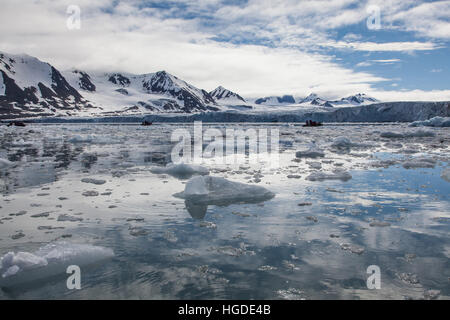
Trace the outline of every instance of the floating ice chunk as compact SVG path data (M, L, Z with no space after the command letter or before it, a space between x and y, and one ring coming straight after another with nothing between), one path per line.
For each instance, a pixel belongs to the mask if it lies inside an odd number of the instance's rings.
M198 195L206 195L210 192L208 187L204 179L198 178L192 178L185 187L184 196L188 197Z
M89 190L91 191L86 191L82 193L83 196L90 197L98 196L99 194L100 193L94 190Z
M433 132L428 130L418 129L420 130L409 132L404 133L385 131L387 132L382 132L379 137L388 138L403 138L422 137L434 137L436 134Z
M393 166L399 163L399 161L395 160L378 160L380 161L376 161L372 163L371 162L371 166L379 168L380 167L387 168L391 166Z
M420 282L420 281L417 275L412 273L396 273L397 278L398 278L404 282L410 284L419 284Z
M292 147L294 143L295 142L291 139L280 139L279 142L280 145L286 147Z
M311 168L316 169L320 169L322 168L322 164L319 162L307 162L307 163Z
M44 266L46 266L48 263L46 259L27 252L19 252L15 253L13 252L9 252L3 256L1 260L1 268L2 272L1 276L4 278L17 274L19 271Z
M56 242L44 246L34 253L24 252L10 252L4 255L0 261L0 287L9 287L39 280L65 273L68 265L76 265L80 267L84 266L113 257L114 253L111 249L84 244L76 244L64 242Z
M368 224L372 227L387 227L392 225L388 222L375 220L369 223L371 224Z
M441 177L445 180L449 182L450 182L450 167L448 167L444 169L441 174Z
M436 135L433 131L420 129L419 130L407 133L407 134L404 135L407 137L433 137Z
M67 141L74 143L91 143L93 140L94 139L92 135L82 136L78 135L74 135Z
M347 244L349 243L344 243L342 244L341 245L341 249L344 250L349 251L356 254L361 255L363 252L364 254L364 248L355 245Z
M154 167L150 169L151 172L159 174L162 173L166 173L176 177L183 178L189 178L194 175L198 174L199 175L209 175L209 169L205 167L199 165L191 164L179 163L181 164L170 164L165 167Z
M233 182L221 177L203 176L198 176L190 179L186 184L184 192L175 194L176 197L182 198L195 203L218 204L229 204L239 202L256 202L268 200L274 197L274 193L261 186L249 185L237 182Z
M347 181L351 179L352 179L352 177L348 172L344 171L337 171L332 173L316 172L311 173L306 179L310 181L317 181L332 180L336 180Z
M341 136L336 138L331 145L332 147L339 148L350 148L353 144L348 138L344 137Z
M90 178L84 178L80 181L84 183L89 183L99 185L105 184L106 182L106 180Z
M325 153L320 149L316 147L311 147L310 149L296 152L296 157L299 158L313 158L324 157L325 155Z
M62 222L68 221L73 222L83 221L83 218L79 217L71 216L67 214L62 214L58 216L57 221Z
M404 138L405 136L404 134L396 132L386 131L380 133L380 137L387 138Z
M441 292L439 291L441 290L426 290L424 293L424 299L427 300L436 300L439 296Z
M408 125L411 127L425 126L434 127L450 127L450 117L440 117L438 116L431 119L423 121L415 121Z
M349 149L353 147L354 148L367 148L371 146L372 145L367 144L359 143L352 142L351 140L346 137L340 136L342 137L338 137L332 142L331 147L337 149Z
M287 300L306 300L304 292L298 289L294 288L288 288L290 289L282 290L278 290L277 293L282 299Z
M14 163L6 159L0 158L0 170L6 169L14 165Z
M405 169L420 168L434 168L436 164L436 160L429 158L425 158L421 157L423 158L416 158L404 161L403 164L402 164Z

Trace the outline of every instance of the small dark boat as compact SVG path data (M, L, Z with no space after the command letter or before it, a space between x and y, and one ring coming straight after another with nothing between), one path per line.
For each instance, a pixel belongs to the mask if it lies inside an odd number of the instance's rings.
M10 127L13 126L24 127L27 125L23 122L19 121L12 121L6 126Z
M144 121L140 124L143 126L149 126L153 124L153 123L148 121Z
M316 127L324 125L320 122L313 121L311 120L307 120L304 126L303 124L303 127Z

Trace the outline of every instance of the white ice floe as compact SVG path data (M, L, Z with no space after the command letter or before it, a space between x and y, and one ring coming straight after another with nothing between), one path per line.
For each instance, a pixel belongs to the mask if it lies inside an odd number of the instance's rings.
M353 142L349 139L346 137L340 136L342 137L339 137L335 138L331 145L332 148L341 149L349 149L353 147L354 148L366 148L372 146L370 145L361 143L357 143Z
M415 121L408 125L411 127L425 126L434 127L450 127L450 117L441 117L437 116L439 117L435 117L428 120L420 121Z
M78 143L89 143L102 145L115 144L119 144L125 142L122 138L114 136L110 137L109 136L89 135L74 135L68 139L68 141L75 144Z
M68 141L72 143L91 143L93 140L94 139L93 136L89 135L85 136L77 135L73 135Z
M429 158L419 157L421 158L415 158L407 160L405 160L402 164L403 167L407 169L420 168L434 168L436 164L436 160Z
M324 157L325 155L325 153L320 149L314 146L313 146L309 148L309 149L301 151L297 151L296 153L296 157L299 158L315 158Z
M309 176L305 178L310 181L316 181L333 180L349 181L352 177L348 172L344 171L337 171L335 172L330 173L318 172L314 172L309 175Z
M198 176L190 179L186 184L185 189L183 192L175 194L176 197L199 203L208 203L212 204L217 203L228 203L262 201L270 199L274 197L274 193L261 186L250 185L242 183L230 181L224 178L208 176Z
M385 138L404 138L405 136L404 134L397 132L385 131L380 133L380 137Z
M199 175L209 175L209 169L205 167L199 165L191 164L179 163L181 164L170 164L165 167L154 167L150 169L151 172L157 174L166 173L178 177L182 177L187 176L187 177L198 174Z
M380 133L380 137L387 138L402 138L423 137L433 137L436 135L433 131L420 129L416 131L402 133L398 132L385 131Z
M444 169L441 174L441 177L445 180L449 182L450 182L450 167L448 167Z
M33 253L25 252L9 252L2 257L0 261L0 286L5 287L12 286L43 279L65 273L68 266L72 265L76 265L80 267L84 266L113 257L114 255L113 251L107 248L85 244L76 244L64 242L49 243Z
M105 184L106 182L106 180L100 179L88 178L84 178L80 181L84 183L89 183L99 185Z
M411 132L406 133L405 136L408 137L433 137L436 135L433 131L420 129L419 130Z
M349 148L353 146L353 143L348 138L344 137L337 137L333 142L331 145L332 147L337 148Z
M322 168L322 164L319 162L311 161L307 161L307 163L311 168L316 169L320 169Z

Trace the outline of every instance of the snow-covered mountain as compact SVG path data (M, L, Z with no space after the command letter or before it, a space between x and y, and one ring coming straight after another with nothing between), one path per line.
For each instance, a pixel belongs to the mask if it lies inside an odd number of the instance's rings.
M317 94L313 93L312 93L305 98L301 99L300 99L298 103L300 104L307 105L315 106L328 107L333 107L333 105L328 101L319 97Z
M28 55L13 55L0 52L0 119L20 118L41 116L45 117L58 116L103 116L136 115L159 113L193 113L213 111L227 111L252 110L256 112L270 111L275 105L278 111L298 109L326 110L335 107L351 107L375 103L377 100L364 94L359 94L332 101L326 100L313 93L305 98L295 98L291 95L263 97L250 102L238 94L221 86L210 92L198 88L164 71L137 75L123 72L88 72L74 69L61 72L50 64Z
M272 96L261 98L255 100L255 104L262 105L280 105L291 104L295 104L295 100L293 96L289 95L286 95L282 96Z
M376 103L380 101L363 93L358 93L358 94L346 97L336 101L330 101L331 104L335 106L346 106L344 105L351 106L357 106Z
M220 86L215 89L209 93L215 100L216 102L224 104L246 103L246 100L240 96L240 95L225 88L221 86Z
M45 116L63 115L61 116L80 115L87 115L96 108L87 100L73 87L69 84L61 73L50 64L43 62L36 58L26 55L12 55L0 52L0 118L10 117L9 118L34 116L38 115Z
M219 109L213 97L206 90L199 89L176 77L164 71L153 73L138 75L126 73L88 73L76 70L65 73L67 79L73 85L88 99L101 108L108 114L139 113L160 112L169 113L176 112L187 113L203 111L218 111Z
M14 55L0 52L0 118L20 118L40 116L80 116L103 115L117 115L151 113L185 113L221 110L214 98L206 91L198 88L164 71L139 75L124 73L90 73L78 70L73 70L61 72L50 64L28 55Z
M299 99L298 103L304 105L318 106L325 107L345 107L358 106L376 103L380 101L367 95L363 93L358 93L358 94L346 97L339 100L327 100L320 97L316 93L312 93L305 98Z

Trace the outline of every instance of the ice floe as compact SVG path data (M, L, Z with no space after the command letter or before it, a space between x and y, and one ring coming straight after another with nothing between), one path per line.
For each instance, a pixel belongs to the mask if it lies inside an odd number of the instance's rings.
M325 156L325 153L320 149L316 147L312 147L306 150L296 152L296 157L299 158L320 158Z
M403 133L397 132L388 131L382 132L380 133L380 137L385 138L412 138L429 137L433 137L436 135L433 131L420 129L416 131L407 132Z
M83 218L79 217L71 216L67 214L62 214L58 216L57 221L62 222L67 222L65 221L74 222L79 222L83 221Z
M429 158L422 157L418 158L414 158L403 162L402 165L405 169L422 168L434 168L436 164L436 160Z
M90 178L84 178L80 181L84 183L89 183L99 185L105 184L106 182L106 180Z
M332 180L336 180L347 181L353 178L352 177L347 171L336 171L331 173L319 172L314 172L305 178L310 181L317 181Z
M75 135L68 139L69 142L74 143L89 143L93 142L94 137L90 135L84 136L79 135Z
M403 138L405 137L404 134L398 132L386 131L380 133L380 137L385 138Z
M170 164L165 167L154 167L150 169L151 172L157 174L166 173L175 177L182 178L189 178L195 175L209 175L209 169L203 166L199 165L191 164L181 163L179 164Z
M218 204L223 203L250 202L257 202L272 199L275 195L271 191L261 186L248 185L243 183L230 181L224 178L208 176L198 176L190 179L186 184L185 189L183 192L175 194L176 197L182 198L195 203Z
M352 142L349 138L341 136L334 139L335 140L331 143L331 147L335 149L341 149L360 148L367 148L373 146L369 144L368 144Z
M76 265L80 267L84 266L113 257L114 255L113 251L107 248L85 244L78 244L63 242L56 242L45 245L34 253L26 252L9 252L2 257L0 263L0 287L7 287L43 279L65 273L66 269L69 265Z

